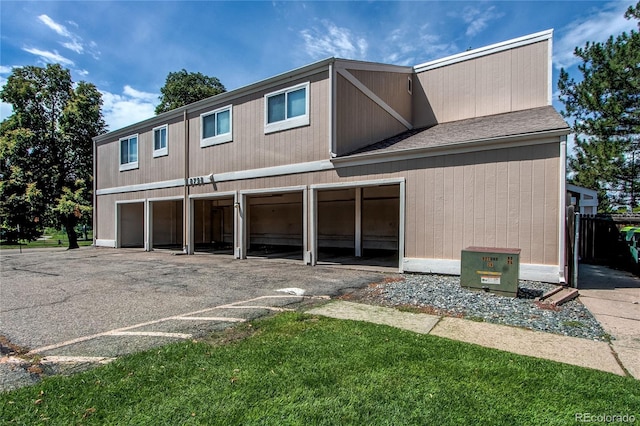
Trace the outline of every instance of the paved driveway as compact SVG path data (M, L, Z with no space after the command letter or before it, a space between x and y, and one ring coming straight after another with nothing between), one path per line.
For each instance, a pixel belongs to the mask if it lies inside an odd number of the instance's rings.
M85 248L71 251L26 251L22 253L6 251L1 252L0 321L0 335L5 336L11 343L48 357L114 357L170 341L193 337L315 297L336 295L350 288L360 287L383 279L378 272L357 271L334 267L310 267L290 262L261 259L235 260L228 256L206 255L184 256L165 251L145 252L138 250L95 248ZM286 288L304 289L304 298L290 292L277 291Z

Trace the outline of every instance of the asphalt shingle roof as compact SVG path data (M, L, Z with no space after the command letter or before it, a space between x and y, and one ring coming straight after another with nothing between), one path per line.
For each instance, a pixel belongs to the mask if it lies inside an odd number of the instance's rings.
M569 127L560 114L551 106L536 108L494 115L443 123L427 128L409 130L401 134L384 140L352 152L346 155L386 152L444 146L488 139L522 135L555 130L565 130L569 133Z

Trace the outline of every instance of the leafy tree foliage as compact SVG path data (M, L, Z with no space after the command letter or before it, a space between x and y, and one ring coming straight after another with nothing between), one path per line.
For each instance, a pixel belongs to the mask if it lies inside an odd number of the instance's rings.
M183 69L181 71L169 73L166 80L165 84L161 89L160 103L155 110L155 114L160 114L221 93L227 91L218 78L206 76L201 73L190 73Z
M640 197L640 34L633 30L629 33L624 32L616 37L612 36L604 43L587 43L584 48L576 48L574 54L583 61L578 67L583 79L577 81L570 77L565 70L561 70L558 86L566 110L562 114L573 119L573 129L576 135L575 157L570 159L569 166L573 174L572 180L575 184L599 190L600 207L606 211L618 204L632 208L638 208ZM625 14L625 18L640 20L640 1L634 6L630 7Z
M93 160L92 138L107 130L101 113L102 97L94 85L85 82L73 83L69 71L56 64L44 68L32 66L14 68L5 85L0 92L0 99L13 105L13 114L0 124L0 228L7 240L16 241L20 238L30 240L37 238L46 226L64 226L69 238L69 248L78 248L75 226L81 223L89 223L91 219Z

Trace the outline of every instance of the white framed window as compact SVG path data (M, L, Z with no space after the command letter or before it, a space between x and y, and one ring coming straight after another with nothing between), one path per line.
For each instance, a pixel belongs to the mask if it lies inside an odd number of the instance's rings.
M232 105L230 105L205 113L201 114L200 119L201 126L200 127L201 133L200 146L204 147L224 143L232 141Z
M121 138L119 142L120 152L120 163L119 170L122 171L134 169L138 169L138 135L137 134L122 138Z
M270 133L302 126L309 125L309 90L310 84L307 82L295 86L274 92L265 95L264 99L265 117L265 133Z
M163 125L153 129L153 158L157 157L164 156L168 155L168 125Z

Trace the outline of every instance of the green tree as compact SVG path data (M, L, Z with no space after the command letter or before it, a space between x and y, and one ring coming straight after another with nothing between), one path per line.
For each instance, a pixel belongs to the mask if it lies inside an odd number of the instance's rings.
M190 73L183 69L181 71L169 73L166 80L165 84L161 89L160 103L155 110L155 114L160 114L189 104L227 91L218 78L206 76L201 73Z
M572 119L576 139L575 156L569 159L569 165L573 183L598 190L600 206L605 212L616 205L625 205L632 209L639 205L640 191L640 33L633 30L628 33L624 32L616 37L612 36L604 43L588 43L582 48L576 47L574 54L583 61L578 68L582 75L580 82L570 77L565 70L561 69L559 81L560 99L566 110L563 115ZM634 6L629 7L625 14L626 19L640 19L640 1Z
M94 85L85 82L73 83L69 71L56 64L44 68L32 66L14 68L5 85L0 92L0 99L12 105L13 113L0 124L0 227L8 240L26 239L32 240L38 237L46 226L65 227L69 240L69 248L78 248L75 226L81 223L89 223L91 219L93 160L92 137L107 131L101 112L102 96Z

